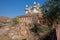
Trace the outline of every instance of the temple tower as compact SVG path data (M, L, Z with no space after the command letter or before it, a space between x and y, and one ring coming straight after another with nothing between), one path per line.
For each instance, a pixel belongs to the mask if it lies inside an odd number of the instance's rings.
M25 13L27 14L31 14L42 13L41 10L41 8L40 3L37 3L36 0L34 0L33 6L29 7L28 6L27 4L26 6Z

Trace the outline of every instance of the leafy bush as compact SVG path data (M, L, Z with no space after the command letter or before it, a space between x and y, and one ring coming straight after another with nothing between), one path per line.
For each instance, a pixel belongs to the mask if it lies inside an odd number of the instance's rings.
M16 18L13 18L13 24L17 24L19 22L19 18L18 17L14 17Z

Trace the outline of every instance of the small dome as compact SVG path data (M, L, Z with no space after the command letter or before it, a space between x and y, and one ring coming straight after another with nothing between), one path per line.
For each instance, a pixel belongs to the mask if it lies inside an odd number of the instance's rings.
M25 6L28 7L28 5Z
M40 6L39 2L38 4L37 4L39 8Z
M34 3L35 4L36 4L35 0Z
M25 11L26 14L28 14L28 11Z

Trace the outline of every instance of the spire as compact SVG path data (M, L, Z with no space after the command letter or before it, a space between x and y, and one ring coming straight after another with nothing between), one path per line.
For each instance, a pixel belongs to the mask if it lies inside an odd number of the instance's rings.
M36 0L34 0L34 5L36 5Z
M25 10L27 11L29 7L28 6L27 4Z
M33 8L34 7L36 7L36 0L34 0Z
M26 5L25 11L26 15L28 13L28 9L29 9L28 5Z
M37 6L40 7L40 0L38 0Z
M37 9L40 9L40 4L38 2L37 7Z
M37 5L40 6L39 2Z

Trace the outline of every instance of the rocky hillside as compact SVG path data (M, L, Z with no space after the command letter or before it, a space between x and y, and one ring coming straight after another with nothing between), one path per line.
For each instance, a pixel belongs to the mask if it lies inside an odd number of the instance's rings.
M17 22L17 18L13 18L12 20L11 18L5 17L4 16L0 17L0 40L40 40L45 37L44 36L46 36L49 33L50 30L49 29L48 26L45 25L35 25L34 24L30 26L29 25L25 27L20 27L20 25L19 22ZM33 25L34 25L34 26ZM30 28L31 27L31 28Z

